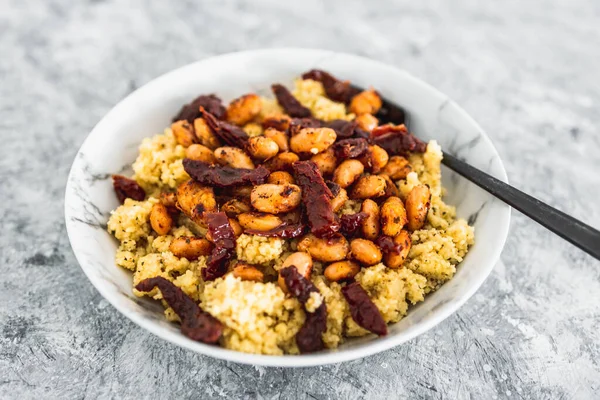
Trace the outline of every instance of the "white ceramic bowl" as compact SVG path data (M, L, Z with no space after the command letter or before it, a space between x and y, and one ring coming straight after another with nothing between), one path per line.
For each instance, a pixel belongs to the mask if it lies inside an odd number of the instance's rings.
M323 69L363 87L373 86L385 97L403 106L411 114L411 128L422 139L436 139L447 152L454 154L480 169L506 182L506 173L497 152L487 136L472 118L449 98L428 85L397 68L357 56L319 50L297 49L273 49L228 54L196 62L163 75L137 90L114 107L91 132L76 156L68 180L65 199L66 226L73 250L85 274L102 295L127 318L156 335L180 346L217 358L247 364L294 367L327 364L361 358L401 344L432 328L457 310L479 288L498 260L508 232L510 208L448 169L443 169L443 183L448 190L447 201L457 207L457 216L469 218L475 227L476 242L458 269L454 278L409 311L408 317L390 327L387 337L378 338L372 335L348 341L338 349L298 356L275 356L251 355L193 341L182 335L178 326L166 321L160 305L150 300L137 298L132 293L131 273L115 265L114 258L117 243L105 229L109 212L118 206L109 175L116 173L130 173L129 165L136 159L138 146L143 138L162 132L182 105L201 93L216 93L226 101L248 92L269 93L270 85L275 82L289 84L303 72L313 68Z

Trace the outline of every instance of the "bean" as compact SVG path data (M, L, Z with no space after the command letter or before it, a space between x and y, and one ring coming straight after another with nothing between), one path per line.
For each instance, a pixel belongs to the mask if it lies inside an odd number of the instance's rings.
M205 146L212 150L217 149L220 145L219 139L215 135L209 127L206 122L203 118L198 118L194 120L194 128L195 134L200 144Z
M276 142L272 139L264 136L256 136L249 139L246 149L254 159L265 160L274 157L279 151L279 147Z
M407 196L406 201L406 209L408 221L408 229L411 231L421 229L425 222L430 206L431 195L429 187L426 185L421 184L414 187Z
M364 166L360 161L353 159L343 161L335 170L333 177L333 181L339 185L343 188L346 188L352 184L364 171Z
M149 218L153 230L160 235L164 235L168 234L171 229L173 225L173 220L167 209L167 207L161 203L156 203L152 206Z
M353 97L350 104L350 111L356 115L369 114L376 114L382 106L382 102L381 99L376 91L372 89L361 92Z
M200 238L188 236L183 236L172 239L169 249L176 257L183 258L190 260L195 260L202 256L207 256L211 253L213 246L211 242L204 238Z
M384 264L389 268L395 269L401 267L406 259L410 250L412 242L409 234L406 230L402 230L398 235L393 238L394 243L402 246L400 252L401 253L389 252L384 256Z
M246 94L232 101L227 108L227 120L235 125L242 126L254 119L260 112L262 108L262 102L259 96L255 94Z
M226 146L224 147L220 147L214 150L214 155L216 159L220 164L224 165L228 165L234 168L254 169L255 167L251 159L242 149L235 147Z
M293 152L298 153L304 153L317 154L324 151L332 145L335 141L337 136L334 130L330 128L302 128L301 131L290 139L290 147Z
M348 199L347 191L345 189L341 188L340 189L340 190L336 196L331 200L331 205L334 212L336 212L340 210Z
M243 213L238 215L238 220L240 225L245 229L251 230L266 231L270 230L282 224L282 220L278 217L274 215L266 213L254 212L249 212L247 213Z
M362 176L355 185L350 196L355 199L364 199L383 196L385 194L386 184L387 184L385 179L379 176L375 175Z
M271 172L283 170L290 171L292 170L292 164L297 161L299 161L299 156L294 153L290 152L284 152L280 153L268 161L263 165Z
M386 150L377 145L370 145L369 147L371 162L371 170L373 173L377 173L381 171L385 167L389 160L389 156Z
M336 234L330 238L318 238L312 234L308 234L301 239L297 246L298 250L307 252L314 258L320 261L329 262L337 261L345 259L349 250L349 246L345 237L340 234Z
M200 144L191 144L186 150L186 157L191 159L204 162L210 164L214 164L216 161L212 150L205 146Z
M242 213L251 212L251 206L248 202L238 199L234 198L227 201L221 207L221 211L225 212L229 217L234 217Z
M389 160L387 164L382 168L381 172L389 176L393 180L403 179L412 171L412 167L410 166L409 161L405 158L401 156L392 156Z
M324 272L324 276L330 281L336 282L341 280L350 279L357 275L360 271L360 265L353 261L345 260L346 261L341 261L330 264L325 268Z
M284 261L280 269L283 269L292 266L296 267L299 273L307 279L309 279L312 271L313 265L313 261L311 255L305 252L300 251L290 254ZM284 292L288 293L287 287L285 281L281 275L279 275L278 280L278 285L282 288Z
M272 173L271 173L268 178L267 183L280 185L287 184L294 184L295 182L293 177L289 172L283 171L276 171Z
M252 206L259 211L275 214L287 212L295 208L300 204L301 198L301 190L299 186L291 184L280 185L272 184L264 184L253 187L250 198Z
M363 222L361 227L362 233L364 237L370 240L375 240L379 236L380 230L380 225L379 221L380 217L380 211L379 207L376 202L370 199L363 200L361 207L361 212L368 214L367 218Z
M160 195L160 202L168 208L175 208L176 206L177 201L177 197L176 193L170 192L162 192Z
M269 128L264 131L264 136L274 141L278 145L279 151L284 152L289 151L289 143L287 134L282 131L273 128Z
M360 115L358 115L355 119L355 120L358 124L359 127L364 130L370 132L376 127L377 127L379 122L377 118L371 114L367 113Z
M319 170L323 176L325 176L333 174L336 168L337 164L337 159L334 151L331 147L324 151L311 157L311 161L315 162Z
M398 235L407 222L407 212L401 199L394 196L387 199L381 206L381 230L384 235L393 237Z
M232 218L228 218L230 225L233 231L236 238L240 236L243 232L243 229L240 224L236 219Z
M217 210L217 203L215 198L213 188L204 186L191 179L177 187L177 207L197 224L204 225L203 218L204 212L212 212Z
M240 279L245 281L264 282L264 273L254 266L249 264L238 261L234 267L232 271L233 276Z
M399 196L399 190L396 184L392 181L388 175L381 173L377 176L379 176L385 179L386 183L385 192L384 196L386 197L395 196Z
M382 252L372 241L364 239L353 239L350 244L350 253L352 258L363 264L367 266L371 266L376 264L380 262L382 258Z
M273 129L284 132L288 129L291 118L286 115L273 115L267 117L263 119L262 123L263 129Z

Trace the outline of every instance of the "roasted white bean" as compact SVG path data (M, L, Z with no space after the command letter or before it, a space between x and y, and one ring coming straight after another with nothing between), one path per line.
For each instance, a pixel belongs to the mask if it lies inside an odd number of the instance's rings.
M345 259L349 250L349 246L345 237L340 234L336 234L330 238L318 238L312 234L308 234L301 239L297 246L298 250L307 252L315 259L326 262L331 262Z
M290 140L290 147L293 152L298 153L304 153L317 154L323 152L335 142L337 136L334 130L329 128L302 128L299 133L293 136Z
M215 157L218 162L223 165L228 165L234 168L254 169L255 167L251 159L242 149L235 147L226 146L215 149L214 154Z
M249 138L247 146L247 151L256 159L261 160L265 160L274 157L279 151L279 147L276 142L272 139L264 136L257 136Z
M381 229L383 234L389 236L393 237L399 234L408 221L407 218L407 212L401 199L397 197L393 196L387 199L381 206Z
M270 184L264 184L253 187L250 198L252 206L259 211L275 214L287 212L295 208L300 204L301 198L301 189L297 185L289 184L282 185Z
M238 214L238 221L241 226L245 229L249 229L261 231L267 231L272 229L282 224L282 220L278 217L274 215L266 213L256 212L250 212L246 213Z
M171 229L173 225L173 220L167 209L165 205L161 203L156 203L152 206L149 218L151 225L154 231L160 235L167 235Z
M353 189L351 194L351 198L358 199L364 199L377 197L384 196L387 184L385 179L380 176L374 175L369 175L367 176L363 176L359 178Z
M255 94L246 94L232 101L227 108L227 120L235 125L242 126L254 119L260 112L262 108L262 102L259 96Z
M408 229L411 231L418 230L424 225L430 206L431 195L429 187L426 185L421 184L414 187L407 196L406 201L406 209L408 221Z
M339 281L352 278L357 275L360 271L360 265L355 262L347 260L332 263L327 266L324 271L324 276L330 281L336 282Z
M351 159L343 161L335 170L333 177L333 181L339 185L343 188L346 188L356 181L364 171L364 167L362 163L355 159Z

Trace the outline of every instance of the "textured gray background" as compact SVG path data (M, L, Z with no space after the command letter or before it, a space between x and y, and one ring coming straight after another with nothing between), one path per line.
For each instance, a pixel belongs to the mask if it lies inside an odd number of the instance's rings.
M509 398L593 398L600 389L600 264L516 212L501 263L475 296L459 312L428 333L403 346L363 360L321 368L289 369L256 368L218 361L189 352L155 338L128 321L102 299L80 270L68 244L63 219L63 194L67 173L76 151L95 123L115 104L135 88L176 67L212 55L244 49L280 46L318 47L361 54L402 67L456 99L489 133L501 154L513 184L595 226L600 226L600 133L600 30L600 3L593 0L476 2L472 1L333 1L321 2L305 0L294 5L275 0L243 2L92 1L50 0L46 1L0 0L0 274L0 398L192 397L203 398Z

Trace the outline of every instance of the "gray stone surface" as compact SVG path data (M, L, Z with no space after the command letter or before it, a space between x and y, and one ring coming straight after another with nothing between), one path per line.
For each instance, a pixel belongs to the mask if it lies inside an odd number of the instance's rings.
M461 310L434 329L403 346L363 360L320 368L274 369L229 364L189 352L157 339L128 321L102 299L80 270L68 244L63 219L63 194L68 170L76 151L95 123L117 102L135 88L173 68L210 55L251 48L285 46L319 47L361 54L405 68L453 97L484 127L500 151L513 184L595 226L600 226L600 137L598 133L600 94L600 4L593 0L530 2L419 1L304 1L293 4L277 1L136 1L0 0L0 249L0 397L5 398L312 398L316 399L385 398L595 398L600 390L600 263L515 212L501 263L475 296Z

